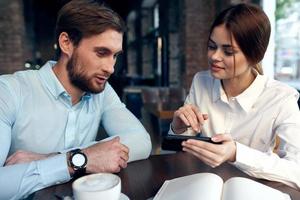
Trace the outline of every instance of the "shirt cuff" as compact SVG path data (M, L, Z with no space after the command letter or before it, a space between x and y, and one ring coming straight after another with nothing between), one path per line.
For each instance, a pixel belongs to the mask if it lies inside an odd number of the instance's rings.
M239 168L245 170L249 170L254 169L254 167L257 161L257 156L254 151L256 151L255 150L243 144L236 142L236 161L232 163Z
M71 177L70 176L68 169L66 158L66 154L59 154L46 159L37 161L37 167L42 179L43 184L46 186L55 185L53 184L58 184L69 181Z

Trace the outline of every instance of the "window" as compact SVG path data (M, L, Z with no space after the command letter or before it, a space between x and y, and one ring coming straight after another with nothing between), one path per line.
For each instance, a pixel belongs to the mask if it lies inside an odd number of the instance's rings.
M300 90L300 0L287 0L285 1L281 0L276 0L276 13L275 17L276 21L275 36L274 74L274 78L281 81L285 82L299 90Z

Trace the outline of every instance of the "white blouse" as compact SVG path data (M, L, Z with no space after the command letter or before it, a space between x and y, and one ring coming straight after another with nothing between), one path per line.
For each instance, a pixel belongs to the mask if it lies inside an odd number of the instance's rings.
M228 98L223 89L220 80L215 79L211 76L209 71L198 72L195 76L188 96L184 104L193 104L199 107L200 111L208 114L208 120L206 120L202 130L203 135L210 136L217 134L227 133L231 134L236 143L237 149L236 156L236 160L233 164L249 175L259 178L282 182L295 188L300 189L300 114L297 102L299 95L296 90L280 82L274 80L262 75L258 75L251 85L242 93L236 97ZM278 154L273 153L276 134L280 139L280 148Z

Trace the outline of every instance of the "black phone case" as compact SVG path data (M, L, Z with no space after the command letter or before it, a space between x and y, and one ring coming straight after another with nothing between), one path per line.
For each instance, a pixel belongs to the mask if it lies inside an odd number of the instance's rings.
M198 136L191 136L173 135L169 135L164 137L162 142L162 146L161 146L163 150L180 151L182 151L182 147L181 143L189 139L194 139L203 141L215 144L222 144L219 142L213 142L210 137Z

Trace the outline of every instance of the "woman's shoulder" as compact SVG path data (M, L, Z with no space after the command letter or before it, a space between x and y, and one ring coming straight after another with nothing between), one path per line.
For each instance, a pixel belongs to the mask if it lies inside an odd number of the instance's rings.
M202 90L200 91L207 90L211 90L214 84L214 80L215 80L211 75L210 71L200 71L195 74L192 83L192 88L194 88L196 90Z
M267 82L266 87L269 89L276 90L277 92L286 93L284 94L293 93L298 93L298 91L296 89L285 83L277 80L271 79L270 78Z
M200 71L195 74L193 80L196 81L204 81L206 82L210 80L212 81L213 79L209 70L204 70L206 71Z
M266 84L266 91L268 91L268 93L272 93L271 97L272 96L283 99L293 96L294 96L297 100L299 96L299 92L294 88L283 82L276 80L272 79L268 79L267 83Z

